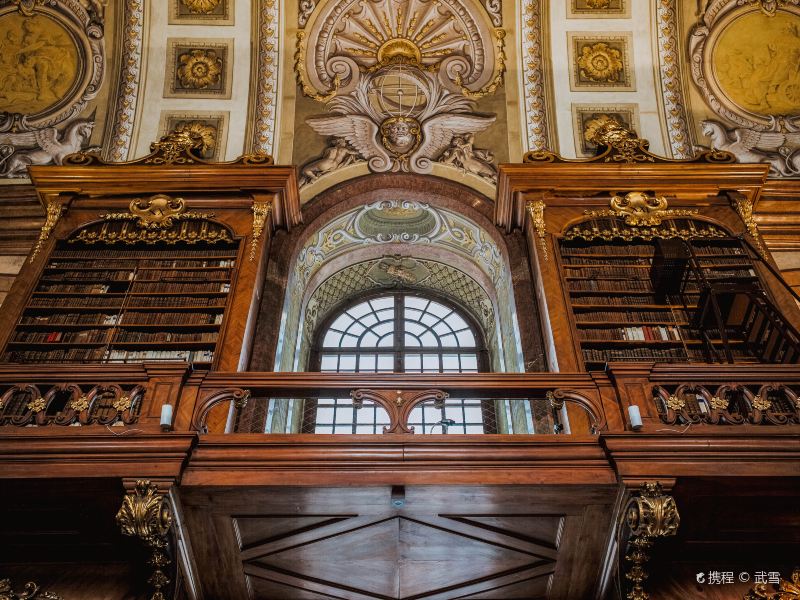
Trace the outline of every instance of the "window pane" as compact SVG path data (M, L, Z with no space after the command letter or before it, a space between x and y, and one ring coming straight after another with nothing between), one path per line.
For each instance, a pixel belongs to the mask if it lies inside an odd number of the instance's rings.
M477 360L477 355L471 354L461 354L461 364L462 370L467 371L467 370L477 372L478 367Z
M425 309L429 302L427 299L422 298L414 296L407 296L405 299L405 306L421 310Z
M328 331L324 339L323 343L323 347L330 348L338 348L341 337L341 334L333 331Z
M418 338L408 333L406 333L404 337L404 342L407 347L420 347L421 343Z
M359 359L359 372L375 372L376 368L376 355L372 354L362 354Z
M331 328L336 330L343 331L354 321L350 316L346 314L342 314L332 323Z
M339 371L342 372L346 371L351 372L355 371L356 365L356 355L352 354L349 354L340 356Z
M439 346L439 338L429 331L427 331L422 335L420 339L422 346L427 347L432 347L434 348Z
M337 371L338 363L338 356L334 355L321 355L321 371Z
M456 354L446 354L442 356L442 360L443 368L444 372L459 372L460 368L459 360L459 356Z
M471 331L467 329L459 332L456 334L462 347L476 347L476 341L474 336Z
M346 312L351 315L355 319L359 319L368 313L372 311L368 303L364 302L350 308Z
M439 355L435 354L424 354L423 357L423 370L426 372L432 371L437 372L439 371Z
M417 354L405 354L405 372L420 372L422 367L422 360L421 355Z
M432 301L428 307L427 311L439 317L443 317L451 313L452 310L436 302Z
M378 356L378 371L392 372L394 369L394 355L389 355L383 354Z
M374 311L378 311L382 309L390 308L393 309L394 305L394 296L388 296L384 297L373 299L369 301Z
M357 346L358 342L358 338L351 335L345 334L342 338L340 343L340 347L347 348L353 348Z
M363 336L361 340L361 347L365 347L369 348L374 347L377 345L379 339L377 335L370 331Z

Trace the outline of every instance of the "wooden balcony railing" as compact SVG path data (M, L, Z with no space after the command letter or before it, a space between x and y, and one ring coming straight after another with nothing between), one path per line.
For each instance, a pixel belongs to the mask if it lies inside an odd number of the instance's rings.
M331 433L425 434L434 433L540 434L567 433L580 435L629 432L628 406L639 406L643 422L642 433L668 433L664 425L691 425L702 428L757 426L765 433L800 426L800 370L790 365L723 365L611 364L606 372L586 373L468 374L348 374L193 371L184 363L128 365L0 365L0 431L29 426L48 427L66 426L135 428L157 433L163 405L173 406L171 430L190 434L267 432L276 434ZM302 411L329 407L331 399L341 399L345 409L372 415L370 419L354 420L352 432L304 426ZM482 410L482 423L450 417L454 410Z

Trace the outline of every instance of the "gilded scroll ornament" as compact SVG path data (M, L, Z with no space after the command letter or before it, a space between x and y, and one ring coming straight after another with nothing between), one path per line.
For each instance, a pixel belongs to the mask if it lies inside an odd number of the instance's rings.
M60 200L52 198L48 198L46 205L46 217L45 222L42 227L36 243L31 253L30 259L31 263L41 251L62 214L64 210L64 206Z
M171 582L163 571L172 562L167 552L169 531L174 520L166 497L159 493L158 488L148 480L139 480L132 491L125 496L121 507L116 516L116 521L124 535L137 537L151 549L150 565L155 569L148 581L155 590L150 600L166 600L162 589Z
M261 238L268 218L272 211L272 201L254 202L252 207L253 215L253 223L250 248L249 261L254 262L256 258L259 242Z
M543 200L539 199L527 203L526 206L532 222L545 263L549 260L547 244L547 232L544 214L545 204Z
M762 241L754 215L754 211L753 202L748 198L736 196L731 196L731 204L744 223L748 232L754 241L755 246L762 257L766 257L767 253Z
M697 214L698 210L669 209L666 197L652 197L642 192L630 192L623 197L619 195L613 196L610 201L610 210L585 211L586 215L593 218L602 217L614 217L623 219L627 225L634 227L652 227L661 225L664 220L672 219L678 217L690 217Z
M41 591L40 586L33 582L26 583L22 591L16 592L12 589L11 583L9 579L0 579L0 600L62 600L62 598L54 593Z
M745 595L744 600L800 600L800 568L796 568L793 572L789 580L783 579L777 584L768 584L760 583L755 586Z
M649 558L647 550L656 538L672 536L676 535L680 522L680 518L674 498L663 493L660 483L644 483L638 493L629 500L624 512L624 518L631 535L625 559L632 564L624 575L631 583L631 589L627 596L628 600L648 600L649 596L643 587L648 577L645 567Z
M214 217L212 213L187 212L185 201L181 198L173 198L164 194L157 194L147 199L136 198L131 201L129 207L129 213L111 213L100 215L104 219L109 221L120 220L137 220L136 225L140 228L150 230L162 230L172 228L175 220L196 219L207 219Z

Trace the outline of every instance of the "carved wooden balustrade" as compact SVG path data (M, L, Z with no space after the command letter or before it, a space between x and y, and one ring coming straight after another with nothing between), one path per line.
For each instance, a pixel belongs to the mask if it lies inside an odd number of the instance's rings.
M343 402L347 410L369 412L371 416L361 428L354 422L352 433L385 433L389 434L440 433L454 432L453 426L458 426L461 433L561 433L567 431L564 407L569 404L586 415L587 428L571 432L580 434L599 433L607 428L607 412L619 412L615 405L604 406L598 388L587 374L544 374L394 375L283 373L211 373L205 379L197 395L197 401L188 425L195 431L218 433L225 431L241 432L314 433L313 429L303 428L301 413L326 402ZM469 424L446 417L467 406L482 410L483 422ZM440 419L426 418L426 414L436 414ZM277 419L281 424L271 425Z
M138 364L131 365L0 365L0 426L68 426L72 425L131 426L158 426L162 403L175 404L187 372L186 364Z
M723 426L757 426L764 433L800 426L800 369L781 365L697 365L611 364L605 373L449 374L349 374L194 371L184 363L150 363L122 365L0 365L0 432L33 425L50 429L68 425L97 426L134 427L160 435L160 418L164 404L173 406L172 431L195 435L199 433L307 433L334 432L305 425L303 412L337 400L349 410L371 413L372 429L354 424L352 433L404 434L453 433L524 434L560 433L580 435L629 432L628 406L639 406L643 422L642 433L658 432L666 424L719 428ZM480 407L483 423L453 423L450 414L465 407Z

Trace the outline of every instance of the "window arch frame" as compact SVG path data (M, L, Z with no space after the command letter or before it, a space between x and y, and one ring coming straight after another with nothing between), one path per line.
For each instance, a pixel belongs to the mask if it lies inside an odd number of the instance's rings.
M336 305L317 326L312 339L308 363L308 372L321 372L321 356L326 353L355 354L393 354L393 374L403 374L409 372L404 369L404 353L438 354L440 358L440 374L442 371L442 355L447 354L461 354L467 349L477 355L477 372L482 373L491 372L491 363L484 333L482 328L470 311L448 297L432 290L402 287L395 287L370 290L357 294ZM365 302L387 296L394 296L394 322L400 326L395 325L394 340L392 346L374 347L340 347L336 349L323 347L324 339L332 324L349 309ZM405 330L405 320L404 316L405 300L407 296L416 296L439 303L454 312L464 320L476 342L474 347L441 347L406 346L404 338Z

